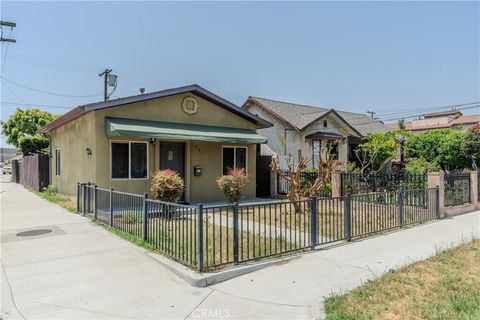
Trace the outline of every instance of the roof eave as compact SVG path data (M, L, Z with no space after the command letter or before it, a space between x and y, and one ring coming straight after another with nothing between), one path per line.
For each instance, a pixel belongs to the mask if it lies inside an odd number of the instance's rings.
M89 104L84 106L87 112L96 110L109 108L156 99L190 92L203 98L206 100L218 105L231 112L255 124L261 128L273 126L271 123L254 115L247 111L239 107L227 100L207 90L196 84L175 88L158 91L150 93L113 100Z
M339 114L336 110L332 109L330 109L330 110L318 117L306 125L301 129L302 131L304 130L315 122L319 121L320 120L328 115L332 113L334 114L342 121L360 137L361 137L365 136L362 134L354 127Z
M66 113L61 116L50 123L42 127L37 130L38 133L46 134L57 128L86 114L87 112L85 111L83 106L78 106Z
M268 113L289 126L300 133L301 129L293 124L283 117L274 112L269 108L255 98L256 97L249 96L246 101L242 104L241 108L245 110L250 106L246 105L251 102L255 103L256 104ZM274 125L269 122L272 126Z

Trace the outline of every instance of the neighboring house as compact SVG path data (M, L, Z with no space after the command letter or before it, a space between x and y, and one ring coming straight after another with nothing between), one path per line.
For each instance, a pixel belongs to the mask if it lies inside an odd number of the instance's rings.
M75 195L77 182L92 182L103 188L113 188L117 190L139 194L150 191L151 175L156 169L174 169L185 179L184 201L191 202L220 200L225 199L215 180L227 171L229 167L242 167L246 169L249 180L245 193L246 197L255 197L256 145L268 141L264 137L256 133L256 129L270 127L270 123L233 104L197 85L182 87L79 106L39 130L42 133L48 133L51 138L51 155L52 175L51 182L61 194Z
M467 130L478 125L480 122L480 114L477 115L465 116L458 110L454 110L443 112L428 113L418 117L418 118L409 122L404 122L404 129L415 133L429 130L446 128L455 129L461 128L463 130ZM400 128L398 122L393 124L387 124L388 127L394 130L398 130Z
M296 158L299 151L310 160L310 167L315 166L320 153L321 142L327 140L334 140L339 141L338 150L334 150L339 160L353 162L357 160L354 151L363 137L369 133L386 132L390 130L384 124L365 115L354 113L286 102L256 97L249 97L241 107L263 118L275 125L257 131L268 139L268 147L262 146L262 153L275 153L281 159L290 154Z
M15 148L11 148L1 147L0 150L0 162L4 162L8 160L9 160L17 155L17 151Z

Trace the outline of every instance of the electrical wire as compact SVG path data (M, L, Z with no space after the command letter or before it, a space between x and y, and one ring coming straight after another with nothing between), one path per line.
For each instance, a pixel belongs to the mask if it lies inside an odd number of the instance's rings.
M102 96L98 94L94 95L71 95L55 93L47 91L37 89L26 86L13 81L5 78L2 76L0 76L0 79L7 82L26 89L37 92L41 93L46 94L57 96L66 97L76 98L83 97L97 97Z
M13 91L7 84L3 82L3 86L8 89L8 91L12 93L18 100L24 103L26 103L25 100L24 100Z
M378 116L383 118L391 116L400 116L403 114L410 114L413 112L417 113L422 111L425 110L425 111L449 109L454 108L458 108L464 106L474 105L480 103L480 101L475 102L465 103L459 104L455 104L443 106L432 107L428 107L420 108L422 107L412 108L397 108L403 110L399 110L390 112L383 113L379 112Z
M414 113L410 114L397 117L381 118L382 121L391 121L404 119L411 118L424 115L426 113ZM462 110L467 110L471 109L478 108L480 109L480 104L478 104L476 105L464 107L457 108L455 109L459 111ZM447 110L443 110L444 112L449 111ZM440 109L438 112L442 112Z
M5 52L5 54L2 60L1 69L1 70L0 74L3 75L5 67L5 63L7 58L10 42L7 42ZM8 38L11 38L12 32L13 27L11 30L10 28L10 30Z
M39 103L21 103L6 101L0 101L1 106L2 105L5 105L5 107L27 106L40 107L56 108L67 109L72 109L72 107L56 105L51 105Z

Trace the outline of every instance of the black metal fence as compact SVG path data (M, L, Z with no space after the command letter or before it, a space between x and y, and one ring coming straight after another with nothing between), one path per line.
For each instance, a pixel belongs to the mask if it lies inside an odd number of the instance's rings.
M300 175L300 183L301 187L306 188L314 184L318 176L318 172L303 171ZM286 179L279 173L277 171L277 193L283 195L289 194L290 186L290 182ZM331 177L329 177L326 187L322 191L320 196L325 197L331 197L332 193ZM284 171L284 174L288 176L288 171Z
M444 203L445 207L462 205L467 203L471 203L470 186L471 183L470 178L470 173L452 173L448 174L445 174L444 181Z
M353 194L363 194L375 192L382 192L413 189L421 189L427 187L427 174L415 174L402 172L398 173L364 173L342 172L341 177L341 185L342 195Z
M312 249L316 246L343 240L350 240L424 221L439 218L439 189L417 189L389 192L306 199L298 202L278 201L249 204L220 205L216 206L189 206L148 199L146 195L138 195L99 188L92 184L78 184L78 212L145 241L155 249L168 256L188 266L202 270L213 269L259 259Z
M146 194L140 195L99 188L93 184L78 184L77 197L77 212L108 225L117 230L124 232L144 241L155 249L176 260L191 267L197 267L197 207L171 203L148 199Z

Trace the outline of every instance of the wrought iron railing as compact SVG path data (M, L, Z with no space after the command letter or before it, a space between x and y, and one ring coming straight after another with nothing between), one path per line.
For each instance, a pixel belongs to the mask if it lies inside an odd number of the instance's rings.
M99 188L92 184L78 184L77 197L78 213L82 214L142 240L156 250L184 264L202 271L315 248L315 246L345 240L351 240L401 227L407 225L440 218L438 189L415 189L389 192L306 199L294 202L286 201L276 201L259 203L210 206L191 206L148 199L146 194L139 195Z
M305 189L314 184L319 174L315 172L306 171L302 171L300 175L300 186ZM290 189L290 182L286 179L279 173L277 173L277 193L281 195L287 195ZM327 183L325 187L321 192L320 197L332 197L332 192L331 177L327 178ZM288 171L284 171L283 173L288 176Z
M366 173L342 172L341 177L341 183L342 195L353 194L363 194L377 192L382 192L415 189L427 188L427 174L403 173L405 172L397 173Z
M470 173L452 173L448 174L445 174L444 181L444 206L446 207L462 205L467 203L471 203L470 184Z

